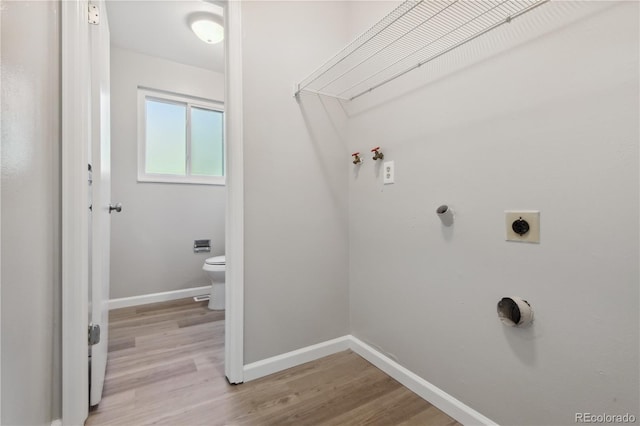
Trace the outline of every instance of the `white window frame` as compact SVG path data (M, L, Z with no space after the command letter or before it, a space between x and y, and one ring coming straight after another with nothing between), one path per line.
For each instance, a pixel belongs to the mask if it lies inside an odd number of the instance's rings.
M224 113L224 103L201 98L197 98L138 86L138 169L137 178L138 182L175 183L221 185L226 185L226 133L223 126L223 176L205 176L191 175L191 109L195 107ZM187 110L186 125L186 172L185 176L166 174L146 173L146 99L156 100L162 102L186 105Z

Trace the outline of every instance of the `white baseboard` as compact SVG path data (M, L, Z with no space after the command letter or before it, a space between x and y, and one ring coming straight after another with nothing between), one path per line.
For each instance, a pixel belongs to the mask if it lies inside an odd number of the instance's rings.
M56 419L52 421L51 426L62 426L62 420L60 419Z
M193 297L205 294L209 294L211 290L211 285L199 287L163 292L137 296L113 299L109 300L109 310L126 307L135 306L166 301L175 300L184 298Z
M249 364L244 366L244 382L250 381L330 355L349 349L353 351L399 382L404 386L419 396L464 425L496 425L496 423L399 364L352 335L348 335Z
M334 339L283 354L245 365L244 368L244 383L253 380L308 362L349 349L349 336L345 336Z
M350 349L365 359L415 393L422 398L464 425L496 425L496 423L481 414L429 382L423 379L417 375L381 353L372 347L353 336L349 336L350 340Z

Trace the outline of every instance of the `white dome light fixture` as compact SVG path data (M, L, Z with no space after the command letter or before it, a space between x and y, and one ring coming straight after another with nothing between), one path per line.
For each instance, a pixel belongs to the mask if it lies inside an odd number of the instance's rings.
M192 30L199 39L209 44L215 44L221 42L224 38L224 29L221 23L220 17L207 13L198 13L192 15L189 20L189 24Z

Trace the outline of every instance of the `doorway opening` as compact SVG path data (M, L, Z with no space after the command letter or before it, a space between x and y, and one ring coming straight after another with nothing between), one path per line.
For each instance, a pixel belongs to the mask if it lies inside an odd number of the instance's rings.
M243 301L242 126L241 113L240 5L232 2L223 5L226 35L224 45L229 53L223 61L222 69L227 71L219 78L222 87L212 95L201 96L214 85L210 83L201 90L195 89L196 97L223 101L225 108L224 132L226 141L225 164L226 186L170 184L171 190L156 184L143 184L134 179L134 185L152 187L149 194L137 196L142 200L167 199L167 191L174 191L177 186L188 188L178 198L177 206L166 203L158 204L153 212L141 216L145 222L156 220L163 215L169 218L163 229L143 232L140 223L129 226L121 239L140 256L149 256L144 247L158 246L158 236L200 215L222 224L223 231L212 237L213 249L226 255L226 318L224 328L224 375L230 383L241 383L243 379L243 339L242 335ZM63 423L74 423L85 420L88 410L88 397L80 389L87 389L87 369L82 367L88 351L85 320L88 316L88 250L89 232L88 219L76 220L87 205L86 172L89 155L84 136L89 129L90 116L84 111L88 95L82 91L82 80L90 82L90 43L77 42L87 35L85 2L64 2L62 14L63 24L63 165L74 165L63 179ZM110 47L109 55L121 63L136 64L138 71L150 71L149 84L135 83L134 90L144 87L180 94L192 81L174 83L179 90L163 89L160 79L161 74L185 74L175 69L192 69L203 81L213 71L159 57L119 47L113 41L109 44L120 50L115 55ZM137 278L145 277L152 267L168 273L174 259L171 250L189 240L189 250L193 250L193 240L205 237L199 231L197 235L181 235L165 254L156 257L144 269L132 264L133 256L119 260L124 271ZM197 188L218 188L224 205L214 214L208 214L198 205L187 205L186 198L198 192ZM142 292L172 298L177 294L166 294L190 288L200 294L203 287L208 287L206 274L202 271L206 254L199 260L196 270L201 278L183 281L180 289L149 293L148 280L140 279L136 285L143 286ZM111 6L138 4L146 10L146 19L153 15L149 10L152 1L107 3L95 2L106 11L114 30L115 14L109 15ZM112 177L114 181L113 195L127 194L117 189L118 179L131 178L131 170L118 173L118 154L114 151ZM116 78L112 75L111 86L106 95L110 99L112 120L122 110L114 104ZM156 2L184 7L190 4L198 7L221 6L213 3L194 1ZM128 135L121 141L115 133L121 129L114 123L111 141L136 145ZM136 155L124 155L120 159L124 163L135 162ZM114 245L111 254L121 255L115 236L111 235ZM122 204L122 213L137 209L118 199ZM112 290L109 300L133 298L141 295L118 297ZM173 18L186 26L179 14L173 13ZM169 63L173 63L174 73L168 73ZM187 26L189 37L200 43L191 32ZM175 217L186 214L187 219L180 220ZM113 223L122 218L121 214L113 218ZM85 168L83 173L78 172L80 164ZM95 310L97 305L93 302L90 309ZM118 65L111 65L112 74ZM194 196L200 202L205 197ZM123 79L130 77L125 70ZM121 269L114 265L112 272ZM119 278L111 276L112 283ZM191 252L191 256L203 255Z

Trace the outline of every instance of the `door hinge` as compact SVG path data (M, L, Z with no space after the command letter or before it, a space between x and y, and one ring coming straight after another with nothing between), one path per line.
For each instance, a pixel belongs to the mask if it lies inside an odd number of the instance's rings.
M89 346L95 345L99 343L100 341L100 326L97 324L90 323L88 329L88 342Z
M100 21L99 9L98 6L89 3L88 8L88 22L91 24L95 25L99 25Z

